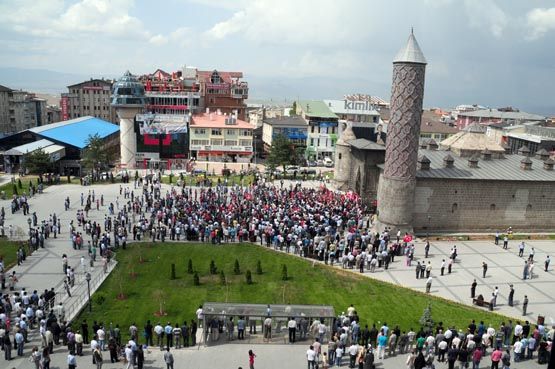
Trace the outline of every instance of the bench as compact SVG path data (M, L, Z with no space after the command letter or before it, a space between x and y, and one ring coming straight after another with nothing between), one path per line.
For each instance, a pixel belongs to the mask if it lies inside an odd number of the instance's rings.
M490 303L490 302L483 300L479 300L475 298L473 298L473 304L478 306L487 307L489 309L491 304Z

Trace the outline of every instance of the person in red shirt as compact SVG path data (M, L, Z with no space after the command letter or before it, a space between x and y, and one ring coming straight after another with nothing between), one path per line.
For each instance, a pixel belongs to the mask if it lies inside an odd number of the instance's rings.
M479 368L479 366L481 359L483 355L482 351L479 347L475 349L472 355L473 369L475 369Z
M492 362L491 369L498 369L499 361L500 363L503 353L498 346L495 350L495 351L492 352L491 357Z

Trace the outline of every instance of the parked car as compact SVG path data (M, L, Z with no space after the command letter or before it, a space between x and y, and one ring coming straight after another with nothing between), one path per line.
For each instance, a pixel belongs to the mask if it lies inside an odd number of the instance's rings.
M315 161L308 161L307 163L309 167L313 167L317 166L318 163Z
M327 157L326 156L323 160L323 163L325 167L333 167L334 165L333 160L331 158Z
M286 174L290 174L291 175L295 173L299 173L300 169L300 167L295 165L291 165L286 167Z

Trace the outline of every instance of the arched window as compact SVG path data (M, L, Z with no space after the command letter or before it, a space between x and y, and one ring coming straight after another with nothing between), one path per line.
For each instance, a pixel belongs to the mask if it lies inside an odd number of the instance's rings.
M340 152L338 155L338 159L341 160L342 159L342 155Z

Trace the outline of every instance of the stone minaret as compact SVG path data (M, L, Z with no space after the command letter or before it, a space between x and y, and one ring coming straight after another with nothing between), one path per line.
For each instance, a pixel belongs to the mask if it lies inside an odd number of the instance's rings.
M385 162L384 170L380 178L378 192L378 221L377 230L381 232L386 226L392 228L395 233L398 228L403 232L412 232L412 227L417 165L417 156L424 90L426 60L411 30L407 44L397 55L393 62L393 69L392 92L390 104L390 119L387 130Z

